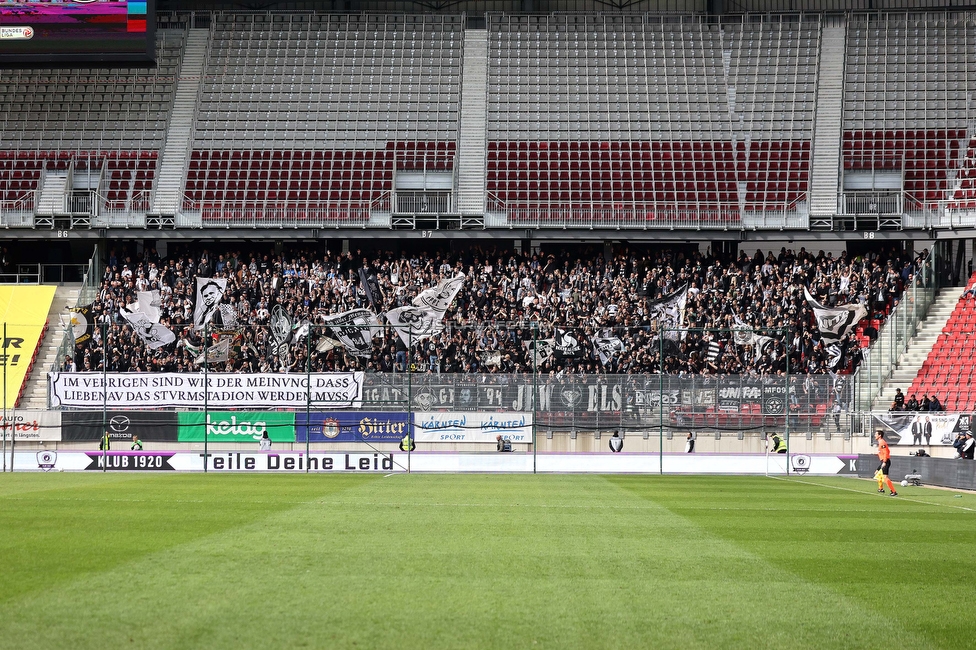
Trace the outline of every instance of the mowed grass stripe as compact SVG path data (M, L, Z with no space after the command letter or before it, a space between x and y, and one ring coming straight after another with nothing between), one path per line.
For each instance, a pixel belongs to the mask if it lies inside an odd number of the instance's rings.
M830 582L799 575L766 557L767 547L752 548L723 534L723 528L674 510L675 501L698 504L709 499L715 484L709 478L625 477L633 482L591 476L403 476L334 487L343 477L188 477L175 496L192 497L191 479L240 478L255 489L238 494L226 508L253 514L242 493L266 500L281 478L297 479L309 502L246 520L223 531L167 545L141 557L0 604L0 637L12 647L866 647L910 643L915 648L935 647L930 639L912 632L897 613L880 617L868 603L844 595ZM743 496L769 501L782 486L744 482ZM156 485L161 498L172 485ZM730 493L736 479L723 479ZM214 491L206 479L198 489ZM821 561L830 574L830 556Z
M620 476L613 481L666 507L713 533L763 557L780 570L831 589L882 620L907 631L935 647L972 647L971 621L962 616L946 615L953 603L973 601L976 568L959 558L970 557L976 538L976 518L970 507L976 505L976 495L913 487L903 488L896 499L876 493L876 482L834 478L818 478L813 486L809 480L786 481L762 478L698 477L685 486L682 477L673 477L658 486ZM709 487L707 501L718 505L738 503L735 514L709 511L688 503L686 486L700 487L704 480ZM779 485L769 490L768 482Z
M10 474L0 477L0 602L34 591L51 589L60 583L113 568L165 549L243 525L283 509L378 478L371 476L341 476L332 481L311 482L302 477L229 476L85 474Z

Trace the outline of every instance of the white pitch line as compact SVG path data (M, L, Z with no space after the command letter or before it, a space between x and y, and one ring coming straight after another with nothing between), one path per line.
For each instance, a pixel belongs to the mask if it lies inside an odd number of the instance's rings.
M852 492L868 496L873 496L872 494L859 490L838 486L817 483L812 481L796 479L790 479L783 477L771 476L768 478L789 482L794 482ZM962 510L970 512L976 512L976 509L963 506L926 501L903 496L899 493L896 499L933 506L940 506Z

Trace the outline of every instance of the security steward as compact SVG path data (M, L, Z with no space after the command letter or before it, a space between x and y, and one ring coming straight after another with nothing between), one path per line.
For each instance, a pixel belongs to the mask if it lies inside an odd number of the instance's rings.
M771 438L773 445L772 453L780 453L784 454L787 453L787 444L785 440L778 433L774 433Z
M99 451L110 451L110 435L108 430L105 430L99 444Z
M401 439L399 445L399 450L406 452L411 452L415 450L415 444L414 440L410 436L408 432Z

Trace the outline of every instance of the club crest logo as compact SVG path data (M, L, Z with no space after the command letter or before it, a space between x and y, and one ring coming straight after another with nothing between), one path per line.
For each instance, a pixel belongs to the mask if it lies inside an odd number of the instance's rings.
M339 421L334 418L328 418L323 421L322 428L322 433L326 438L333 439L339 435L341 428Z
M38 467L44 471L50 471L54 469L56 464L57 454L55 451L44 450L36 453L36 459Z

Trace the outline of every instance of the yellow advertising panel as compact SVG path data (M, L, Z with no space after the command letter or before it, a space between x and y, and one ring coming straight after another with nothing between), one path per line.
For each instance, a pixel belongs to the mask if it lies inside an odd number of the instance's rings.
M2 353L0 359L6 367L6 408L13 408L24 381L33 356L38 346L49 313L56 289L54 286L20 285L0 285L0 338L2 338L4 323L6 329Z

